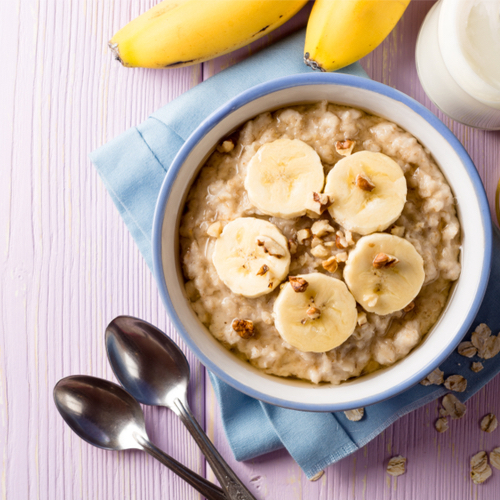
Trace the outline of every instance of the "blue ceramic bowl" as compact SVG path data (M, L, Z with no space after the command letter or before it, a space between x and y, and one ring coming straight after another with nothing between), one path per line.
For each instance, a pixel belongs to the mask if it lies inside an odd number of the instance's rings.
M212 114L193 132L172 163L162 187L157 204L153 229L153 252L155 276L162 299L174 324L186 343L204 365L224 381L244 393L269 403L294 409L316 411L338 411L366 406L394 396L420 381L453 351L469 328L477 313L485 291L489 274L491 254L491 222L488 202L479 176L465 149L444 124L422 105L396 90L368 79L340 74L303 74L277 79L254 87L237 96ZM217 143L230 132L259 113L298 103L315 102L325 100L359 108L391 120L413 135L430 150L454 192L462 228L461 275L440 318L422 342L409 355L392 366L338 385L319 385L267 375L239 359L223 347L205 328L192 310L185 294L179 256L178 227L187 193L200 168Z

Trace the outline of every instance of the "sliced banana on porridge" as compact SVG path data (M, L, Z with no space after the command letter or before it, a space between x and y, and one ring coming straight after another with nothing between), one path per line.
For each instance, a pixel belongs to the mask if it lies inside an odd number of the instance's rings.
M304 352L326 352L342 344L354 331L358 317L355 300L342 281L319 273L313 273L290 277L290 281L282 288L273 308L276 328L283 339L294 347Z
M283 138L262 145L249 162L244 184L247 191L250 202L264 214L288 219L304 215L306 211L306 205L313 192L320 193L324 185L324 170L319 156L314 149L301 140Z
M424 282L425 276L423 259L412 244L403 238L383 233L378 233L363 237L358 241L355 248L349 255L343 275L349 289L358 303L367 311L382 315L388 314L402 309L412 302L419 292Z
M403 171L397 162L384 154L367 151L361 151L341 159L329 173L324 191L329 197L332 203L329 209L330 215L345 228L363 235L367 235L377 231L382 231L395 222L400 216L406 202L407 186Z
M251 298L257 297L268 293L275 289L287 276L291 258L287 244L287 239L275 225L264 220L249 217L236 219L226 225L216 241L212 259L219 277L232 292Z

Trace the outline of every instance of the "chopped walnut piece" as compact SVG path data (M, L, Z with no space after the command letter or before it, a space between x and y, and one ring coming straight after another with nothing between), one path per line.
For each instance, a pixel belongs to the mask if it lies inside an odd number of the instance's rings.
M337 231L336 234L336 238L335 242L338 249L344 249L348 247L349 245L345 236L343 232L344 231Z
M290 276L289 281L291 285L293 290L298 293L302 293L306 291L307 288L309 283L304 279L300 277L296 277Z
M317 214L321 215L331 204L329 196L323 193L313 192L311 197L307 200L305 204L305 208Z
M347 410L349 411L344 411L344 413L348 420L353 421L359 421L363 418L364 414L364 408L357 408L359 409Z
M388 463L387 469L387 473L394 477L400 476L405 473L406 458L399 455L391 458Z
M314 482L320 479L324 474L324 470L322 470L315 475L309 479L309 481Z
M311 250L311 253L314 257L323 259L329 256L330 254L326 247L321 244L316 246Z
M404 238L405 231L405 227L403 226L398 226L394 225L391 229L391 234L402 238L403 236Z
M373 260L373 265L376 269L393 267L400 261L394 256L393 256L383 253L378 253Z
M444 372L442 371L438 368L434 370L425 377L420 383L425 386L435 385L439 385L443 384L444 380Z
M257 276L262 276L266 274L269 270L269 268L265 263L259 270L257 273Z
M470 476L472 480L475 484L481 484L487 480L492 474L492 470L488 463L488 459L487 455L483 450L473 456L470 461Z
M435 423L435 427L438 432L442 433L446 432L449 428L449 424L447 418L443 417L441 417L437 419Z
M500 470L500 447L498 447L491 451L489 457L491 465L497 469Z
M358 313L357 319L357 323L360 327L368 322L366 314L364 311L361 311L359 312Z
M458 349L457 349L459 354L466 357L471 358L476 355L477 351L477 348L471 343L473 342L465 341L459 344Z
M467 381L463 376L459 375L451 375L445 380L444 385L446 388L455 392L463 392L466 390L467 386Z
M311 306L307 309L306 314L309 319L313 320L318 318L321 316L321 312L320 309L319 309L314 306Z
M288 248L291 254L295 254L297 250L297 244L294 240L290 239L288 239L287 245L288 243Z
M337 261L337 262L342 263L347 261L348 257L348 253L346 252L343 252L336 254L335 257Z
M207 231L207 235L215 238L219 237L222 231L222 224L220 221L216 221L208 227Z
M466 411L466 406L461 402L452 394L446 394L442 400L442 404L448 415L453 419L460 419L465 415Z
M473 362L471 365L471 370L476 373L477 373L484 369L484 367L482 363L480 362Z
M252 337L255 333L253 322L250 320L234 319L232 322L232 328L241 338L246 339Z
M494 431L498 426L498 422L497 418L494 414L490 413L486 415L485 415L481 421L480 424L481 430L485 432L490 433Z
M334 274L338 267L338 263L335 256L333 256L328 259L323 261L322 263L322 267L327 271Z
M298 243L302 245L304 244L306 240L310 239L312 237L312 233L311 229L307 228L303 229L302 229L297 232L297 239Z
M376 187L373 183L367 176L362 174L358 174L356 177L355 182L356 186L364 191L371 192Z
M415 304L413 301L409 303L403 310L405 313L409 312L413 310L415 306Z
M348 230L346 230L345 233L345 238L348 245L349 246L355 245L355 242L352 235L352 232Z
M322 239L316 236L313 236L311 243L311 248L313 248L319 245L323 245L324 243Z
M264 251L270 255L279 259L286 255L286 250L278 243L273 239L264 235L256 237L257 245L263 247Z
M320 238L330 233L334 233L335 229L329 224L328 220L324 219L322 219L313 223L311 230L312 234L317 237Z
M352 140L348 139L347 139L343 141L337 141L335 145L336 150L339 155L344 156L349 156L352 152L352 151L355 146L356 142Z
M217 146L217 151L223 153L227 153L231 152L234 148L234 142L231 140L226 140L221 143L221 144Z

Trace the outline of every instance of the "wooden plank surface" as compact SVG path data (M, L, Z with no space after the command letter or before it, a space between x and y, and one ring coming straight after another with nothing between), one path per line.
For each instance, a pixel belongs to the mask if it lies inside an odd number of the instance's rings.
M403 418L359 452L329 468L319 481L310 483L287 453L282 450L240 465L233 460L223 434L214 394L202 367L186 349L170 325L150 273L86 154L131 126L143 121L149 114L199 82L305 23L307 11L253 46L202 65L162 71L124 69L112 59L105 43L118 28L154 4L156 0L23 0L1 1L0 6L0 45L5 48L0 86L0 162L3 180L0 184L0 249L2 284L0 291L0 496L5 499L196 499L200 496L165 468L139 452L112 453L92 448L74 435L63 423L52 402L52 389L57 380L66 375L82 373L113 379L104 351L103 336L105 325L118 314L135 314L161 327L183 347L191 364L193 376L190 399L194 411L226 458L260 499L281 500L421 499L499 499L500 472L495 470L492 478L483 486L474 486L468 478L468 460L478 450L500 446L500 429L489 435L479 431L478 420L488 412L500 413L499 382L497 378L471 400L466 418L452 423L450 431L440 436L433 429L438 404L431 404ZM491 204L500 170L500 133L478 131L459 125L439 113L424 94L416 74L414 60L415 41L421 21L433 2L414 0L389 39L361 62L371 77L411 95L441 117L466 147L481 174ZM145 408L147 427L153 441L194 470L213 478L197 448L177 419L167 409ZM392 480L385 473L386 461L395 453L408 457L408 474Z

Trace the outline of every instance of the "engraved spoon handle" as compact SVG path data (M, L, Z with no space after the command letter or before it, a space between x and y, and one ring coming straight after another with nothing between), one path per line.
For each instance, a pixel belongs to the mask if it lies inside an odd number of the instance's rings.
M182 464L178 462L151 443L143 438L138 438L138 441L144 451L156 459L180 477L203 495L208 500L228 500L222 489L210 482Z
M213 444L200 426L191 412L187 403L184 404L180 399L176 399L171 408L179 417L193 437L205 456L226 495L229 500L256 500L236 475L218 452Z

